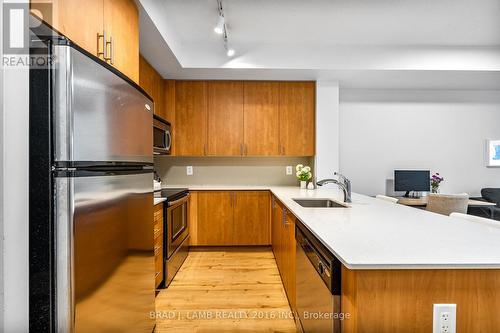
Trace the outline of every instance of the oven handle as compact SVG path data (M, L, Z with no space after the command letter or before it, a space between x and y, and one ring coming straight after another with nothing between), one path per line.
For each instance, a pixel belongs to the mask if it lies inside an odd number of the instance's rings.
M182 198L168 203L169 208L170 207L178 204L184 201L188 201L187 200L189 197L189 193L184 197Z

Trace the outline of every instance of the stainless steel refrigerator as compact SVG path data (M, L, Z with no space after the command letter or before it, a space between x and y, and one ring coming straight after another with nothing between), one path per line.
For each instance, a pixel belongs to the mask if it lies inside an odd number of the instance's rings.
M153 102L139 86L111 67L62 37L38 35L42 42L31 49L32 55L45 56L52 61L44 68L37 67L30 69L30 330L60 332L151 332L154 327L154 300L153 191L153 156L152 129Z

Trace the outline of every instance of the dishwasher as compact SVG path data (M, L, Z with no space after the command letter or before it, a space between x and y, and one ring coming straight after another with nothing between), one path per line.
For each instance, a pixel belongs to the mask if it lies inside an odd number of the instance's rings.
M341 275L341 262L325 248L308 229L297 220L296 227L296 310L302 331L305 333L337 333L341 331L340 321L339 317L341 313L340 303Z

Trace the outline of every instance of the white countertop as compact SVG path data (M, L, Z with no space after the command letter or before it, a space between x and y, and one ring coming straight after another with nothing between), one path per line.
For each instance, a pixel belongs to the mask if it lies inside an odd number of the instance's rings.
M302 190L297 187L218 185L184 186L192 190L269 190L348 268L353 269L409 269L500 268L500 223L482 224L441 215L414 208L392 203L366 196L353 193L353 201L349 208L304 208L291 199L296 198L327 198L342 202L343 197L339 190L322 188L314 190Z
M165 199L167 198L156 198L155 196L154 201L154 205L160 204L161 203L167 200Z

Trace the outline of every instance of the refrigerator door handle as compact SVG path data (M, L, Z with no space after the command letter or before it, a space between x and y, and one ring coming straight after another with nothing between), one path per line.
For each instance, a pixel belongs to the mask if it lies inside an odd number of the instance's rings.
M73 252L74 238L73 232L74 228L74 221L73 217L74 207L74 178L58 178L56 182L54 191L56 195L55 206L55 222L56 244L56 290L57 332L74 332L75 315L74 286L74 254Z

